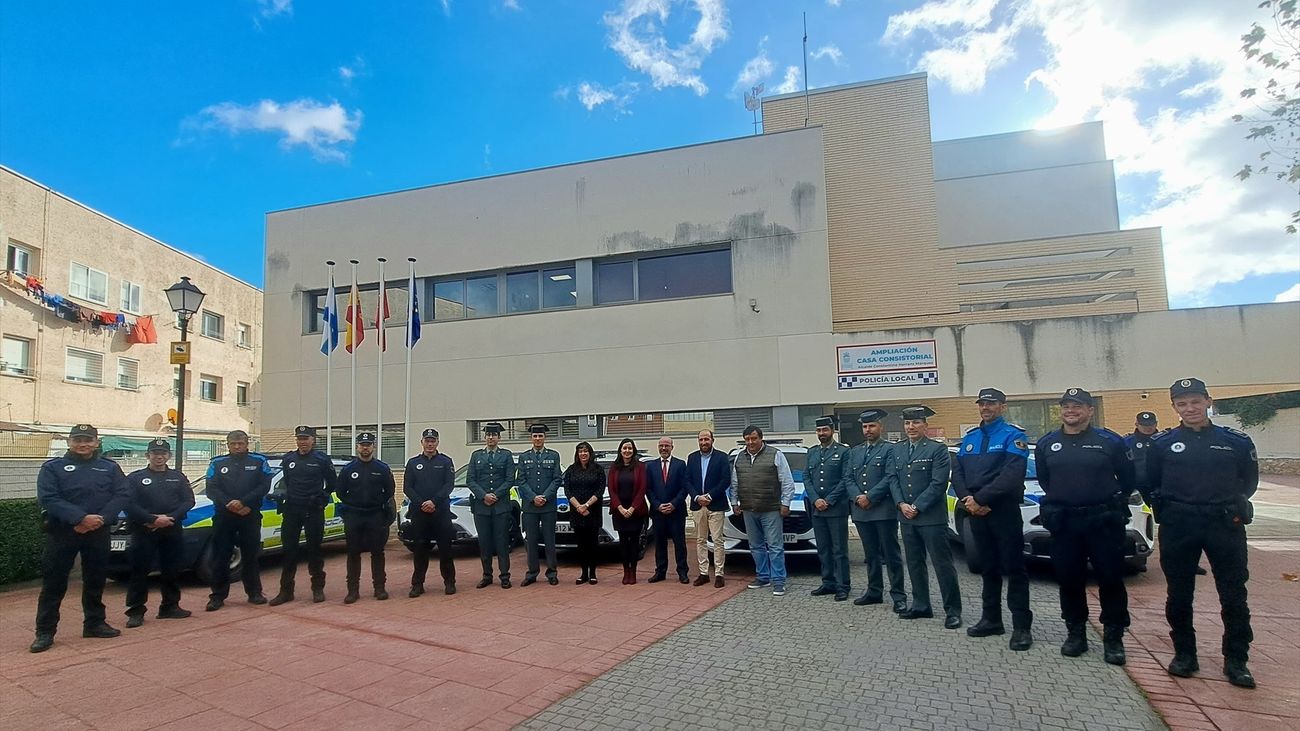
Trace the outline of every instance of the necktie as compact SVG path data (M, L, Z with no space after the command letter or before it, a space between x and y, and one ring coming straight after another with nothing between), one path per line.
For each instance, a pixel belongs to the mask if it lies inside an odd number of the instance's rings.
M668 469L669 463L667 459L662 459L662 474L664 482L666 483L668 475Z

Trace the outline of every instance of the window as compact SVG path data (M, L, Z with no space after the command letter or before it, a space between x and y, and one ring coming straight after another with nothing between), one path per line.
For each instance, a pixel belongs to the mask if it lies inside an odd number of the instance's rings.
M65 379L70 382L90 384L102 384L103 354L70 347L66 349L65 372Z
M10 243L7 248L5 269L25 276L34 272L32 267L33 254L31 250L21 246Z
M31 358L32 340L10 336L4 336L0 345L0 373L23 376L32 376Z
M617 438L640 435L644 436L679 435L693 435L704 429L714 429L714 412L695 412L640 413L605 415L601 420L600 434L604 438Z
M199 393L200 400L211 402L220 402L220 392L221 378L207 375L201 375L199 381L200 388Z
M121 281L120 298L120 309L125 312L133 314L141 314L141 286L126 280Z
M595 304L606 304L618 302L628 302L634 300L634 261L599 262L595 268Z
M224 317L218 314L206 310L201 312L201 334L207 337L214 338L220 340L224 340Z
M701 296L731 292L732 286L730 249L722 249L638 259L638 299L642 301Z
M243 323L237 323L237 346L244 348L252 348L252 329L250 325Z
M1131 246L1119 248L1006 258L963 262L958 262L956 268L958 272L987 270L1005 268L1016 268L1028 266L1043 266L1118 257L1128 256L1132 254Z
M959 283L958 292L970 292L993 291L1023 287L1070 284L1077 283L1114 280L1133 277L1136 272L1132 269L1113 270L1070 274L1052 275L972 283Z
M546 309L575 307L577 302L577 290L574 265L566 267L546 270L542 271L542 307Z
M377 458L389 464L404 464L410 455L406 450L404 425L400 423L386 423L378 435L381 442ZM324 453L328 449L334 456L346 456L354 453L353 433L350 426L333 426L328 432L323 426L317 425L316 448ZM357 424L357 432L376 432L375 424ZM413 452L420 451L419 432L412 435L413 442L410 446Z
M1070 305L1125 301L1133 301L1137 299L1136 291L1099 294L1074 295L1018 300L1008 300L967 304L961 304L958 309L962 312L976 312Z
M506 275L506 295L507 313L534 311L539 308L539 284L537 271L510 273Z
M830 406L822 405L820 406L799 406L798 411L799 431L804 432L812 432L816 430L815 421L822 416L833 413ZM841 422L841 431L847 430L846 424Z
M498 314L498 284L496 275L471 278L466 280L466 310L469 317L484 317Z
M458 319L464 318L466 314L465 301L465 280L440 281L434 284L433 307L433 320Z
M577 439L579 435L578 427L579 417L574 416L546 417L519 419L494 419L468 422L470 444L482 442L483 438L482 426L490 421L496 421L502 425L502 441L514 441L525 442L530 439L529 427L536 424L543 424L549 427L550 431L547 435L549 439Z
M250 387L248 383L244 382L237 382L236 387L236 397L237 405L241 407L245 407L250 405L249 396L249 391Z
M70 270L69 294L74 297L104 305L108 305L108 278L106 273L72 262Z
M139 381L138 377L139 365L139 361L127 358L119 357L117 360L117 388L134 391L139 389Z

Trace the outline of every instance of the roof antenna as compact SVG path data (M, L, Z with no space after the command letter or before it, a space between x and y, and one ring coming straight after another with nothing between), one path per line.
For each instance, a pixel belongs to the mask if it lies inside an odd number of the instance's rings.
M808 126L810 114L810 105L808 81L808 60L807 45L808 37L807 33L806 10L803 14L803 73L805 104L805 109L804 128Z
M761 96L765 89L765 84L760 83L750 89L752 90L745 93L744 98L745 107L753 113L753 120L754 134L758 135L758 123L759 125L758 111L761 106Z

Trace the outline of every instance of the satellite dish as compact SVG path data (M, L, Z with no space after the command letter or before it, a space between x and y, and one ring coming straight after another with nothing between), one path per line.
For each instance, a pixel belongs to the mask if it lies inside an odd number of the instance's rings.
M145 430L148 431L156 432L161 429L164 422L164 416L158 413L154 413L147 418L145 422Z
M175 425L177 420L177 411L173 408L169 408L167 412L167 422L170 424Z

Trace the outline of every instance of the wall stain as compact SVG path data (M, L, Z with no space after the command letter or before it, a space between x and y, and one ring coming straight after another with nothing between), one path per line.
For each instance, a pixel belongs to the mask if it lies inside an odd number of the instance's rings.
M957 392L961 395L965 395L964 380L965 375L964 354L964 334L966 327L965 325L951 327L954 338L954 347L956 359Z
M808 182L797 182L791 190L791 201L794 211L797 224L801 230L807 228L816 204L816 186Z
M730 195L735 196L747 195L756 191L756 186L745 186L735 189L730 192Z
M268 275L272 271L277 271L286 269L290 266L290 261L287 255L278 251L277 253L268 255L266 261L266 266Z
M586 186L587 182L585 177L579 177L575 184L575 207L580 210L584 207L585 203Z
M717 242L751 240L751 244L772 246L775 251L787 252L794 242L795 232L787 227L767 223L765 210L733 216L725 225L682 222L676 224L672 238L649 236L639 230L619 232L602 237L600 244L603 254L614 254L673 248Z
M1036 376L1036 368L1033 350L1036 331L1036 323L1032 321L1022 321L1013 323L1019 333L1024 354L1025 367L1029 382L1033 390L1037 391Z

